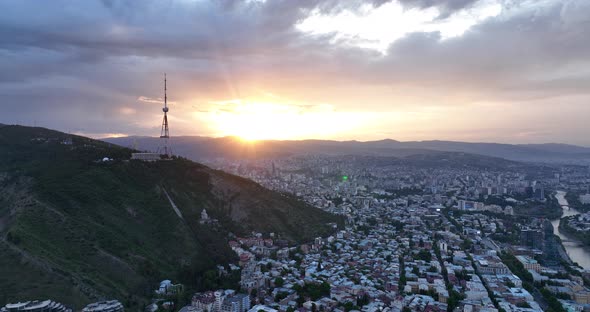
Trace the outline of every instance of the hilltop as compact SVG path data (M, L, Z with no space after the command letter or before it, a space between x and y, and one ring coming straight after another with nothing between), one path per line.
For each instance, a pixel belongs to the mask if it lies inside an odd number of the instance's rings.
M247 235L253 231L276 234L279 238L292 242L303 242L331 232L330 222L340 222L339 218L308 205L295 198L268 190L252 181L221 172L183 158L151 163L128 160L133 150L103 142L46 129L17 126L0 126L0 294L1 303L30 299L51 298L79 308L90 301L106 298L119 299L129 307L140 307L157 281L166 278L179 280L194 290L203 286L203 272L237 259L227 244L230 235ZM212 218L219 220L217 225L199 224L200 213L204 208ZM183 220L172 209L165 192L169 194L182 214ZM101 161L106 157L113 160Z

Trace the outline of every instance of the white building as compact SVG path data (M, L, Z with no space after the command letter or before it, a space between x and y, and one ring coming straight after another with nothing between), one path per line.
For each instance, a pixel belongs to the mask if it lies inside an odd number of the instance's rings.
M255 305L255 306L251 308L248 312L258 312L262 310L262 311L267 312L278 312L278 310L271 308L265 305Z
M156 161L161 160L161 155L157 153L132 153L132 157L131 158L132 160L151 161Z
M125 311L123 306L119 301L115 300L111 300L109 301L102 301L90 304L85 307L82 311L85 312L121 312Z

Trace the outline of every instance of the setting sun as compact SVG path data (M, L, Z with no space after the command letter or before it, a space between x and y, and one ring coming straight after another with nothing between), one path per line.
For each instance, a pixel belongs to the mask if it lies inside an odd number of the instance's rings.
M242 100L223 101L212 113L211 119L219 136L235 136L247 141L274 139L282 140L332 136L345 130L351 130L367 120L363 116L348 112L335 112L331 105L307 105L285 104L262 102L254 102Z

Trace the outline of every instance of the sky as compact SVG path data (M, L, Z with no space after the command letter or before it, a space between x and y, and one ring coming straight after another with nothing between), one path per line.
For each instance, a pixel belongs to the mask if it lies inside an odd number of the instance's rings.
M97 138L130 135L159 136L162 119L163 77L167 72L170 135L237 136L250 140L262 139L411 140L448 140L478 142L528 143L556 142L590 146L590 0L373 0L369 1L303 0L145 0L141 1L7 0L0 3L0 123L36 125Z

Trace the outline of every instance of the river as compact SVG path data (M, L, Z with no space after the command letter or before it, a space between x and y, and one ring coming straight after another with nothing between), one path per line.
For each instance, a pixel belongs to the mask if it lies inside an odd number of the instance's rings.
M559 224L561 220L559 218L551 221L554 229L554 234L560 237L565 248L568 254L572 261L576 262L585 269L590 269L590 249L582 247L580 243L573 238L568 236L564 234L559 232ZM575 215L580 214L577 210L568 206L568 203L565 197L566 192L562 191L557 191L556 198L563 209L563 217Z

